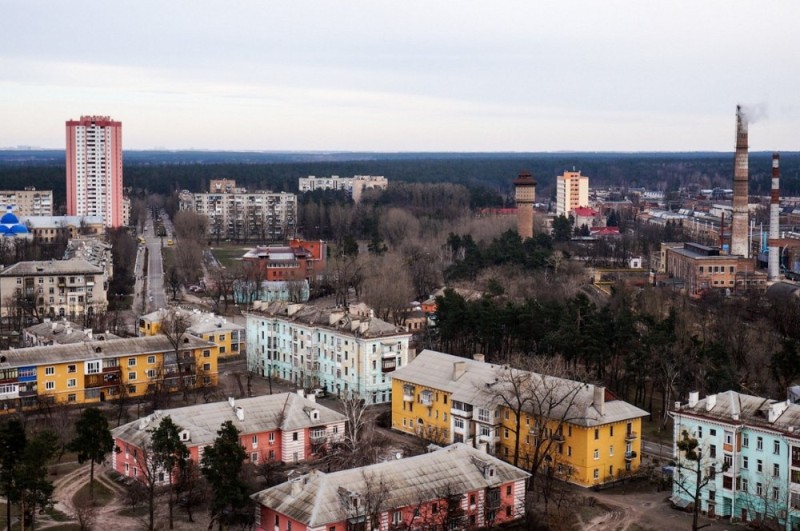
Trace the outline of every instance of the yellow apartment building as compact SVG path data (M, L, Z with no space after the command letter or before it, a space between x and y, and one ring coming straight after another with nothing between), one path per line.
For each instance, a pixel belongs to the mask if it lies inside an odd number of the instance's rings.
M583 486L606 483L635 472L640 464L640 419L649 413L617 398L603 387L511 369L506 366L485 363L480 355L469 359L425 349L410 363L392 373L392 428L424 438L438 444L464 442L513 463L519 434L519 467L529 469L533 461L541 462L540 471L550 470L558 477ZM518 391L510 391L512 380ZM516 410L520 411L518 423Z
M218 347L213 343L190 336L185 337L177 355L174 348L164 335L159 336L91 341L82 343L33 347L0 352L0 410L14 410L34 407L41 403L95 403L124 396L135 397L146 395L156 386L166 391L176 391L181 388L181 380L192 388L216 386L218 379Z
M218 315L197 310L186 310L177 308L173 310L186 317L190 324L187 330L188 333L196 337L217 344L219 351L219 357L224 359L246 353L246 340L245 327L229 321ZM139 317L138 323L138 336L151 336L159 334L161 322L171 309L161 309Z

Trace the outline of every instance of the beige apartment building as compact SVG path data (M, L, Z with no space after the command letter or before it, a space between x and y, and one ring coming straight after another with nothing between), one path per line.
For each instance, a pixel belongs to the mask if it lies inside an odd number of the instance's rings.
M41 319L58 317L73 320L83 317L90 317L106 311L107 305L106 292L108 285L103 269L81 258L75 258L68 260L34 261L22 262L0 269L0 317L7 317L21 311Z
M237 188L234 181L219 185L223 181L211 181L218 192L200 193L193 193L187 190L181 192L179 198L181 210L193 211L208 218L208 233L210 238L221 239L231 239L239 241L283 241L294 236L296 228L297 212L297 199L295 194L285 192L275 193L268 191L249 192L243 188Z
M27 187L23 190L0 190L0 210L4 210L6 206L11 206L13 211L18 217L25 216L53 216L53 194L51 190L38 190L34 187Z

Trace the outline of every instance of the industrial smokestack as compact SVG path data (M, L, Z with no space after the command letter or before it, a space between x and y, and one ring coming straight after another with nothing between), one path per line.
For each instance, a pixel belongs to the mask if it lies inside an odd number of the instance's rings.
M779 181L780 179L780 154L774 153L772 159L772 174L770 208L770 219L768 245L768 281L776 281L779 279L780 267L779 227L780 197Z
M748 164L748 140L747 121L741 106L737 106L736 119L736 147L734 163L734 192L732 210L731 239L730 254L750 257L748 242L748 181L749 177Z

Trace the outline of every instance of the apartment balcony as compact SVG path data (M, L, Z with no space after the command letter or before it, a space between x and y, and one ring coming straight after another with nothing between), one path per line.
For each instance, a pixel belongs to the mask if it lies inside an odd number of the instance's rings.
M389 372L393 372L396 368L396 361L394 357L390 359L383 359L381 364L382 372L386 373Z
M565 437L561 434L557 433L553 433L550 437L554 442L561 443L565 441Z
M499 436L493 433L489 434L484 434L482 433L477 436L479 443L486 443L490 445L496 444L499 440Z
M404 391L403 396L404 403L405 402L413 402L414 400L414 396L413 391L410 393L408 393Z
M420 400L421 404L427 407L432 407L433 405L433 398L432 396L428 396L423 394L422 396L421 394Z
M635 451L631 451L629 452L625 452L624 456L625 462L629 462L633 460L637 457L637 453Z
M325 441L327 438L327 432L324 430L314 430L310 432L310 438L313 443L318 444Z
M632 441L638 438L638 434L634 431L630 431L625 434L625 440L628 441Z
M453 405L451 408L451 414L455 416L463 417L468 418L472 418L473 414L473 410L468 405L461 406L457 406Z

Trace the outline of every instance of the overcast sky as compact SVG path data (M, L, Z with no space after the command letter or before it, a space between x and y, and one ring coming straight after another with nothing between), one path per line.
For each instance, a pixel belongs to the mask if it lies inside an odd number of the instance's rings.
M752 150L800 150L800 4L797 0L543 1L276 1L109 1L11 0L0 7L0 146L64 147L64 122L84 114L109 115L122 122L125 149L326 150L393 151L616 151L733 150L736 103L753 105L760 117L749 130Z

